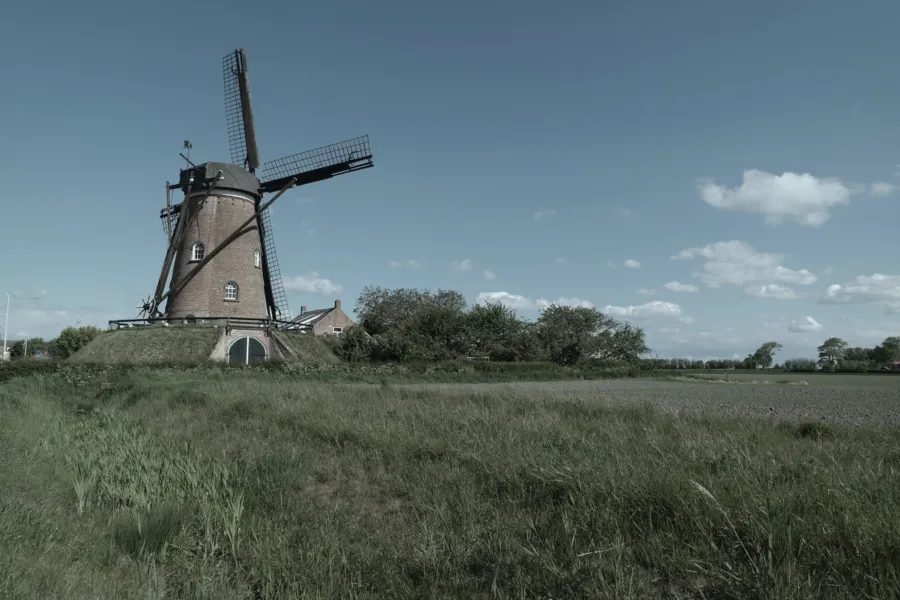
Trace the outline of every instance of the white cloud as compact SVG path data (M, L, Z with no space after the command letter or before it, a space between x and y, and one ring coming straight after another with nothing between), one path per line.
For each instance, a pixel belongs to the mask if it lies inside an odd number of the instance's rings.
M41 288L36 288L32 287L24 290L14 290L9 294L14 298L24 300L40 300L46 298L48 294L48 290Z
M635 213L632 209L621 207L623 208L619 208L619 214L624 217L631 217L635 215Z
M774 283L769 284L749 286L744 289L745 294L750 297L769 299L788 300L801 298L805 295L797 292L789 287Z
M502 291L496 292L480 292L476 298L476 304L487 304L498 303L517 310L526 310L533 309L533 302L528 298L520 295L512 294Z
M645 295L656 295L657 293L658 292L654 289L642 288L637 291L638 294Z
M451 268L458 271L465 272L472 270L473 263L470 259L466 258L467 259L453 261L451 264Z
M678 293L695 293L699 292L699 287L691 284L687 284L681 283L677 281L666 282L663 287L673 292Z
M533 219L537 221L540 220L557 215L556 209L548 209L550 210L538 211L533 213Z
M13 304L10 310L8 339L34 337L55 338L65 327L95 326L103 329L107 328L109 319L137 318L136 314L116 314L89 308L74 308L70 309L54 308L41 309L33 308L21 308ZM0 343L2 343L3 332L0 330ZM1 329L4 321L0 321Z
M896 185L886 182L875 182L871 184L869 192L870 195L878 197L884 197L889 195L893 193L896 189Z
M616 269L618 268L616 264L612 261L608 261L607 263L607 267L609 268Z
M550 300L542 298L536 300L534 304L539 309L543 309L555 304L554 305L578 308L593 308L596 306L589 301L574 297L570 298L564 297L560 297L554 300Z
M623 266L630 269L637 269L641 268L641 264L638 260L632 259L628 259L624 261Z
M495 280L498 276L493 272L489 270L485 270L483 273L484 278L487 280Z
M787 331L795 333L802 333L815 332L820 330L824 327L811 316L806 316L803 322L798 322L794 321L788 326Z
M781 175L775 175L761 170L752 169L744 171L742 185L729 189L710 180L698 182L698 188L702 199L710 205L721 209L763 214L768 224L776 225L787 218L792 218L804 226L819 227L831 217L831 210L838 206L848 204L853 191L836 178L821 179L807 173L786 172Z
M499 303L511 308L518 310L540 310L548 307L553 304L561 306L593 308L595 305L589 301L577 298L572 298L560 297L554 300L542 298L533 300L524 296L509 293L502 291L496 292L480 292L476 298L476 304L480 304Z
M683 310L678 304L670 302L657 300L648 302L640 305L620 306L608 305L603 308L602 312L611 316L629 319L644 319L652 317L668 317L677 319L681 322L686 323L691 323L694 319L683 315Z
M743 288L747 296L763 298L787 298L794 290L783 284L808 285L817 282L817 277L806 269L790 269L781 264L783 257L775 253L761 253L745 242L734 240L711 243L703 247L686 249L672 256L672 260L704 258L703 271L693 274L709 287L718 288L724 285L730 285Z
M304 293L327 296L340 295L343 290L341 286L326 278L320 278L317 272L312 272L307 276L296 276L283 278L284 289L289 292Z
M421 268L422 264L418 261L413 259L411 259L404 261L392 261L389 265L389 267L394 269L409 268Z
M559 264L565 264L568 262L565 258L559 257L558 256L555 260L556 263Z
M888 314L900 314L900 276L876 273L869 276L861 275L845 285L833 284L828 287L820 302L827 304L860 304L869 303L878 304Z

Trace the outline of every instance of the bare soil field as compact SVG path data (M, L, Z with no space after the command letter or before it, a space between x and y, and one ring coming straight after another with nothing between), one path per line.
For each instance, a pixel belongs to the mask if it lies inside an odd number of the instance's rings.
M810 421L859 427L885 425L900 425L900 377L853 375L794 377L779 374L772 376L746 376L738 383L691 380L613 380L454 384L406 384L397 387L464 394L508 395L533 398L537 400L551 398L567 401L576 400L604 406L649 406L664 413L696 417L770 419L795 422ZM810 385L800 385L805 379Z

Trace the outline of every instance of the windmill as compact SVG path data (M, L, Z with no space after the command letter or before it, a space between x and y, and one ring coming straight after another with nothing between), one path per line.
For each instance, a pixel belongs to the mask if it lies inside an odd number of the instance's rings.
M208 162L196 165L183 155L186 163L176 184L166 183L166 206L160 213L168 243L165 259L154 293L138 307L140 316L151 320L162 317L172 318L237 317L289 321L291 317L277 259L269 207L288 189L374 166L367 135L270 161L263 165L261 179L256 174L260 166L245 50L239 49L223 57L223 68L226 122L231 158L231 163ZM183 202L173 205L173 193L182 190ZM265 194L274 195L263 202ZM160 309L166 300L165 312Z

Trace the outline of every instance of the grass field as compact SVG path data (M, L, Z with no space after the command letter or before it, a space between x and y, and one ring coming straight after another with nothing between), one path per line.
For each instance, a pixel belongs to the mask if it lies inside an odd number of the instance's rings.
M0 598L779 598L900 598L900 428L851 429L811 422L688 418L643 407L643 387L631 396L631 407L599 401L629 388L621 382L558 382L554 385L596 385L565 394L541 384L470 386L349 386L304 382L266 374L185 374L136 371L112 381L71 384L50 374L11 379L0 387ZM809 394L814 388L643 382L634 385L673 390L783 390Z

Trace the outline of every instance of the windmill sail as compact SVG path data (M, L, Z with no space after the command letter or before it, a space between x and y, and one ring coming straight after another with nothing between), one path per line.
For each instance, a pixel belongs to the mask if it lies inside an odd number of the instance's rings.
M374 166L368 136L366 135L271 161L265 163L263 168L262 191L266 192L278 190L294 176L297 180L295 185L299 186L324 180L339 175L367 168Z
M252 172L259 167L259 158L251 100L246 54L241 48L223 57L223 73L225 100L226 124L232 163L248 169Z
M290 311L281 275L275 247L270 211L268 208L260 212L258 223L263 243L263 257L264 274L267 284L267 303L270 305L270 314L273 318L284 321L290 321L292 317ZM275 311L271 310L273 306Z
M177 204L160 210L160 217L162 221L163 229L166 234L170 239L176 230L180 213L181 204ZM171 219L166 217L171 214ZM171 224L171 230L170 227L170 222Z

